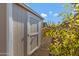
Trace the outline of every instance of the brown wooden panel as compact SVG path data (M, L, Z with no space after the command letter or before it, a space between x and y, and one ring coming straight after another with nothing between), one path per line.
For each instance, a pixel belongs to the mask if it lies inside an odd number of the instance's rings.
M26 11L23 10L25 9L23 9L19 6L15 4L13 6L13 23L14 29L13 27L14 33L13 31L14 44L14 55L22 55L20 56L24 55L24 43L25 39L24 41L25 37L25 33L26 35L25 30L26 32L25 27L26 29L25 24L25 20L27 20L25 15Z
M6 41L7 43L6 38L6 18L7 20L6 15L6 4L1 4L0 2L0 55L6 55L3 53L6 53ZM2 53L4 54L1 54Z
M13 4L13 29L14 33L13 31L13 36L14 40L13 38L14 42L13 40L14 44L14 55L27 55L27 15L27 10L23 8L19 5L17 4ZM33 33L38 32L36 28L38 27L35 25L34 26L30 26L32 27L28 29L30 30L31 29L35 29L33 30L29 31L32 33L33 31ZM37 21L41 21L39 19L41 18L39 18L35 15L29 12L28 11L28 16L32 16L33 18L39 20ZM37 38L36 37L32 38L36 40L33 40L33 47L34 45L33 50L36 46L37 45L38 45L36 41L37 41ZM32 40L30 39L28 39L28 40ZM29 19L30 21L30 18ZM36 21L35 20L35 22L36 22ZM30 25L31 25L31 24L30 23ZM38 34L38 36L39 36L39 35ZM40 39L39 40L40 42Z
M18 30L16 29L18 29L18 25L17 20L18 22L17 17L18 17L17 13L18 15L17 9L13 4L13 49L14 55L18 55L18 50L16 49L18 49L17 45L18 47L18 42L17 38L18 34Z
M24 54L26 57L27 53L27 13L24 13Z

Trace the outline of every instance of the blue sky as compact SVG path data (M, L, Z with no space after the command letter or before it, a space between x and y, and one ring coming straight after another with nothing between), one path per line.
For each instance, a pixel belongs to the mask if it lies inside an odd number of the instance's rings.
M60 21L61 21L59 17L58 16L60 12L61 14L61 12L66 10L64 7L65 4L59 3L55 4L57 3L28 3L27 5L32 8L32 9L38 13L43 17L44 17L45 20L43 21L49 23L54 23L52 22L57 23Z

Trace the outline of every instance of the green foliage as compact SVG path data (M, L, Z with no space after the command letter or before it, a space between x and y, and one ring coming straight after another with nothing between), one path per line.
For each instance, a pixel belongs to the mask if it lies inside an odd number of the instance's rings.
M49 47L50 53L51 55L55 55L56 57L57 55L72 56L72 55L76 55L76 52L79 47L79 32L78 31L79 31L78 26L76 25L75 24L77 24L77 23L74 23L74 27L71 21L68 27L64 25L62 26L62 24L58 25L58 26L50 26L49 29L46 32L44 32L45 36L53 38L52 40L54 41L51 43L50 47ZM46 30L46 28L43 31ZM79 23L79 20L78 23ZM62 26L62 27L61 26Z
M67 4L63 7L65 8L69 8L69 4Z
M56 24L58 25L54 24L49 26L42 29L43 33L42 31L44 37L48 37L52 38L52 41L50 45L49 50L51 52L48 52L52 55L57 56L63 56L61 55L66 56L73 56L77 55L77 51L79 48L79 27L78 29L79 25L79 15L75 17L78 19L74 20L74 15L72 14L67 14L69 13L66 14L65 12L65 17L64 18L65 20L60 24ZM62 16L64 13L61 14L61 15ZM68 7L68 6L69 5L65 6Z

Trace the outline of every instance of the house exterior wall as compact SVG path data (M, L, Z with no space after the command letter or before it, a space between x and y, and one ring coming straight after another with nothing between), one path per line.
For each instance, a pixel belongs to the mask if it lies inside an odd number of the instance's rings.
M6 33L7 35L6 31L7 27L6 29L7 25L6 27L6 18L7 20L6 13L6 4L0 4L0 55L7 55L6 48L7 44L6 46L7 42L7 40L6 37L7 39Z

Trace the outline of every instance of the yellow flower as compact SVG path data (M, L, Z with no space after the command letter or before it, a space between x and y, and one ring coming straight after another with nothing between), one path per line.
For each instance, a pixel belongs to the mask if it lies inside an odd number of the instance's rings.
M72 26L70 23L69 25L70 29Z

